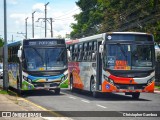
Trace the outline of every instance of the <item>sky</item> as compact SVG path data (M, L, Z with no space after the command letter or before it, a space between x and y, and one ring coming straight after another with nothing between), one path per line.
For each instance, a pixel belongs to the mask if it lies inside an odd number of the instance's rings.
M44 5L49 2L47 6L47 18L52 18L53 20L52 25L53 23L53 37L61 36L64 37L72 31L71 26L70 28L71 23L76 23L76 22L73 17L73 15L80 13L80 9L77 7L75 2L79 1L77 0L6 0L7 2L7 38L8 42L24 39L25 34L25 20L28 16L27 25L27 34L28 38L32 38L32 14L35 10L34 18L35 22L34 23L34 34L35 38L44 38L45 36L45 24L43 19L39 19L39 21L38 22L38 18L45 18L45 7ZM4 0L0 0L0 18L2 18L0 21L0 37L4 38ZM47 21L47 37L51 37L51 23Z

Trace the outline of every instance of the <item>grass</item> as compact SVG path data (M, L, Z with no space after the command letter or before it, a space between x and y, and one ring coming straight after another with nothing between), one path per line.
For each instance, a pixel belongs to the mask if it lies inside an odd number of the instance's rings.
M0 90L0 94L8 94L8 92L4 90Z
M0 94L6 94L15 96L15 93L11 92L13 91L7 90L9 91L3 90L0 88Z
M154 87L160 90L160 86L156 86Z

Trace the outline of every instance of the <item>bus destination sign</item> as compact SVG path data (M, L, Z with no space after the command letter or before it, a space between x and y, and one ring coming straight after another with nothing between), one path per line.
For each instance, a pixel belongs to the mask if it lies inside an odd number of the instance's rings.
M35 40L29 41L30 40L26 41L25 40L24 45L35 46L50 46L57 45L57 41L46 41L48 40L42 41L33 41Z

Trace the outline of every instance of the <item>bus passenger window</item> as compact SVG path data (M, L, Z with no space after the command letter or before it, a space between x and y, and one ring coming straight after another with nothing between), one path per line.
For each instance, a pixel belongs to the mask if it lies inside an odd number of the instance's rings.
M88 43L85 43L84 46L84 53L83 60L87 61L85 60L87 60L88 50Z
M78 57L78 47L77 43L74 47L74 61L77 61Z
M81 43L79 46L79 55L78 60L81 61L82 60L83 52L83 47Z
M89 45L88 56L88 60L91 61L92 59L92 54L93 42L90 42Z
M94 42L93 45L92 53L93 53L96 55L92 56L93 57L92 60L95 61L96 60L96 56L97 52L96 53L97 47L97 42Z

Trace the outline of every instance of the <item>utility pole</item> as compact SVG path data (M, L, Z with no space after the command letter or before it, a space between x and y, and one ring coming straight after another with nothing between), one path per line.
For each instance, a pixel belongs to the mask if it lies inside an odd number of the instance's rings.
M37 22L39 22L40 19L44 20L49 22L51 26L51 31L50 29L51 33L51 37L53 37L53 28L52 21L53 23L53 18L38 18Z
M12 43L13 41L13 33L12 35Z
M45 7L45 37L47 37L47 21L46 23L47 19L46 21L47 15L47 6L49 3L49 2L44 5Z
M51 37L53 37L53 30L52 23L52 21L53 23L52 18L50 18L51 30Z
M35 10L32 14L32 36L34 39L34 13L36 12Z
M3 53L4 57L3 64L3 69L4 73L3 71L3 78L4 76L3 81L3 88L4 90L8 90L8 54L7 39L7 22L6 7L6 0L4 0L4 48Z
M25 22L26 28L25 26L26 30L26 34L25 38L27 39L27 22L28 16L25 20Z

